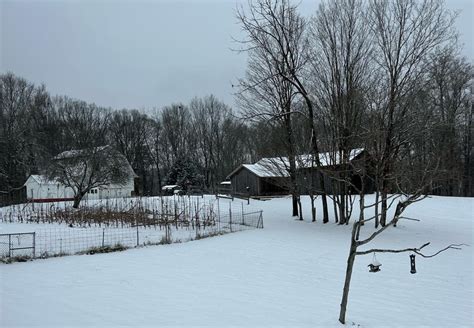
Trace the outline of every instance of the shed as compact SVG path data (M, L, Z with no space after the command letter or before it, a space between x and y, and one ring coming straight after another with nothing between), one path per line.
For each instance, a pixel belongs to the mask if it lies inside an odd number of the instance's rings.
M242 164L228 175L226 179L230 180L232 193L237 195L258 196L286 194L289 192L288 185L289 179L289 175L283 163L284 159L276 158L264 158L254 164Z

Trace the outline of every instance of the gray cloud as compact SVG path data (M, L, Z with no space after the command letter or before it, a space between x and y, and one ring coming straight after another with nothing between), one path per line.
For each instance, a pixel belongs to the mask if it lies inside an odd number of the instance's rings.
M230 50L237 45L232 42L232 37L239 37L240 30L235 18L236 2L232 1L113 1L0 1L0 66L1 72L11 71L36 83L45 83L52 94L64 94L101 105L117 108L159 108L173 102L187 102L193 97L212 93L229 104L234 105L231 83L244 74L246 57ZM473 3L468 0L456 0L447 2L452 9L462 9L458 24L462 34L462 40L467 46L464 51L472 60L474 52L471 40ZM300 8L308 15L315 10L317 1L305 1Z

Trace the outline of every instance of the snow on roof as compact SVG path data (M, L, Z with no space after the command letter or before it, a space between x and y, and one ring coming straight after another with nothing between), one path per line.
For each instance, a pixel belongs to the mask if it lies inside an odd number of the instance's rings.
M34 179L38 184L45 185L54 185L59 183L59 182L52 180L48 179L45 175L31 175L30 177Z
M166 185L162 187L162 190L169 190L179 187L178 185Z
M73 150L65 151L55 156L55 159L61 159L72 158L80 156L86 153L91 151L91 149L81 149L79 150ZM107 146L102 146L93 148L94 150L95 151L100 152L98 151L103 151L110 147L111 146L105 145Z
M285 177L289 176L286 163L285 164L285 159L275 158L264 158L254 164L243 164L242 166L246 168L259 177L266 177L270 178Z
M259 177L264 178L274 178L289 177L289 161L287 157L274 157L272 158L263 158L254 164L243 164L229 174L227 178L229 178L243 167L247 169ZM319 153L319 160L321 164L321 167L324 167L341 164L340 152L327 152L325 153ZM309 154L296 156L296 163L297 169L306 168L312 168L312 160L313 156ZM358 148L350 151L348 160L351 161L363 152L364 148Z
M335 165L340 165L342 160L339 152L326 152L324 153L319 153L319 159L322 167L330 166ZM312 155L307 154L301 155L297 157L296 162L297 160L297 166L305 168L308 168L312 166ZM351 161L365 150L362 148L358 148L356 149L352 149L349 154L348 158L349 162Z

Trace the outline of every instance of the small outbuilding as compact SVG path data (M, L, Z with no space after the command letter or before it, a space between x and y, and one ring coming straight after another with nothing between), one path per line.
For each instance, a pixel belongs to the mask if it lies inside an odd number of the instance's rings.
M248 196L262 196L283 194L287 194L289 191L288 187L289 179L289 175L283 164L282 159L278 158L264 158L254 164L242 164L228 175L227 178L230 182L232 194Z
M171 195L179 193L181 190L180 186L178 185L166 185L162 187L162 193L165 195Z

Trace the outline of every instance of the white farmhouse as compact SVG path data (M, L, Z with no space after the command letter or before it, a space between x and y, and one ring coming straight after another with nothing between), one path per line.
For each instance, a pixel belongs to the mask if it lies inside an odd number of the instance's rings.
M26 189L27 197L28 201L40 202L73 200L74 194L73 190L59 182L50 180L45 175L31 175L27 180L24 185ZM121 185L113 184L91 189L84 197L85 200L127 197L134 196L135 187L134 180L136 175L132 173L125 183Z

